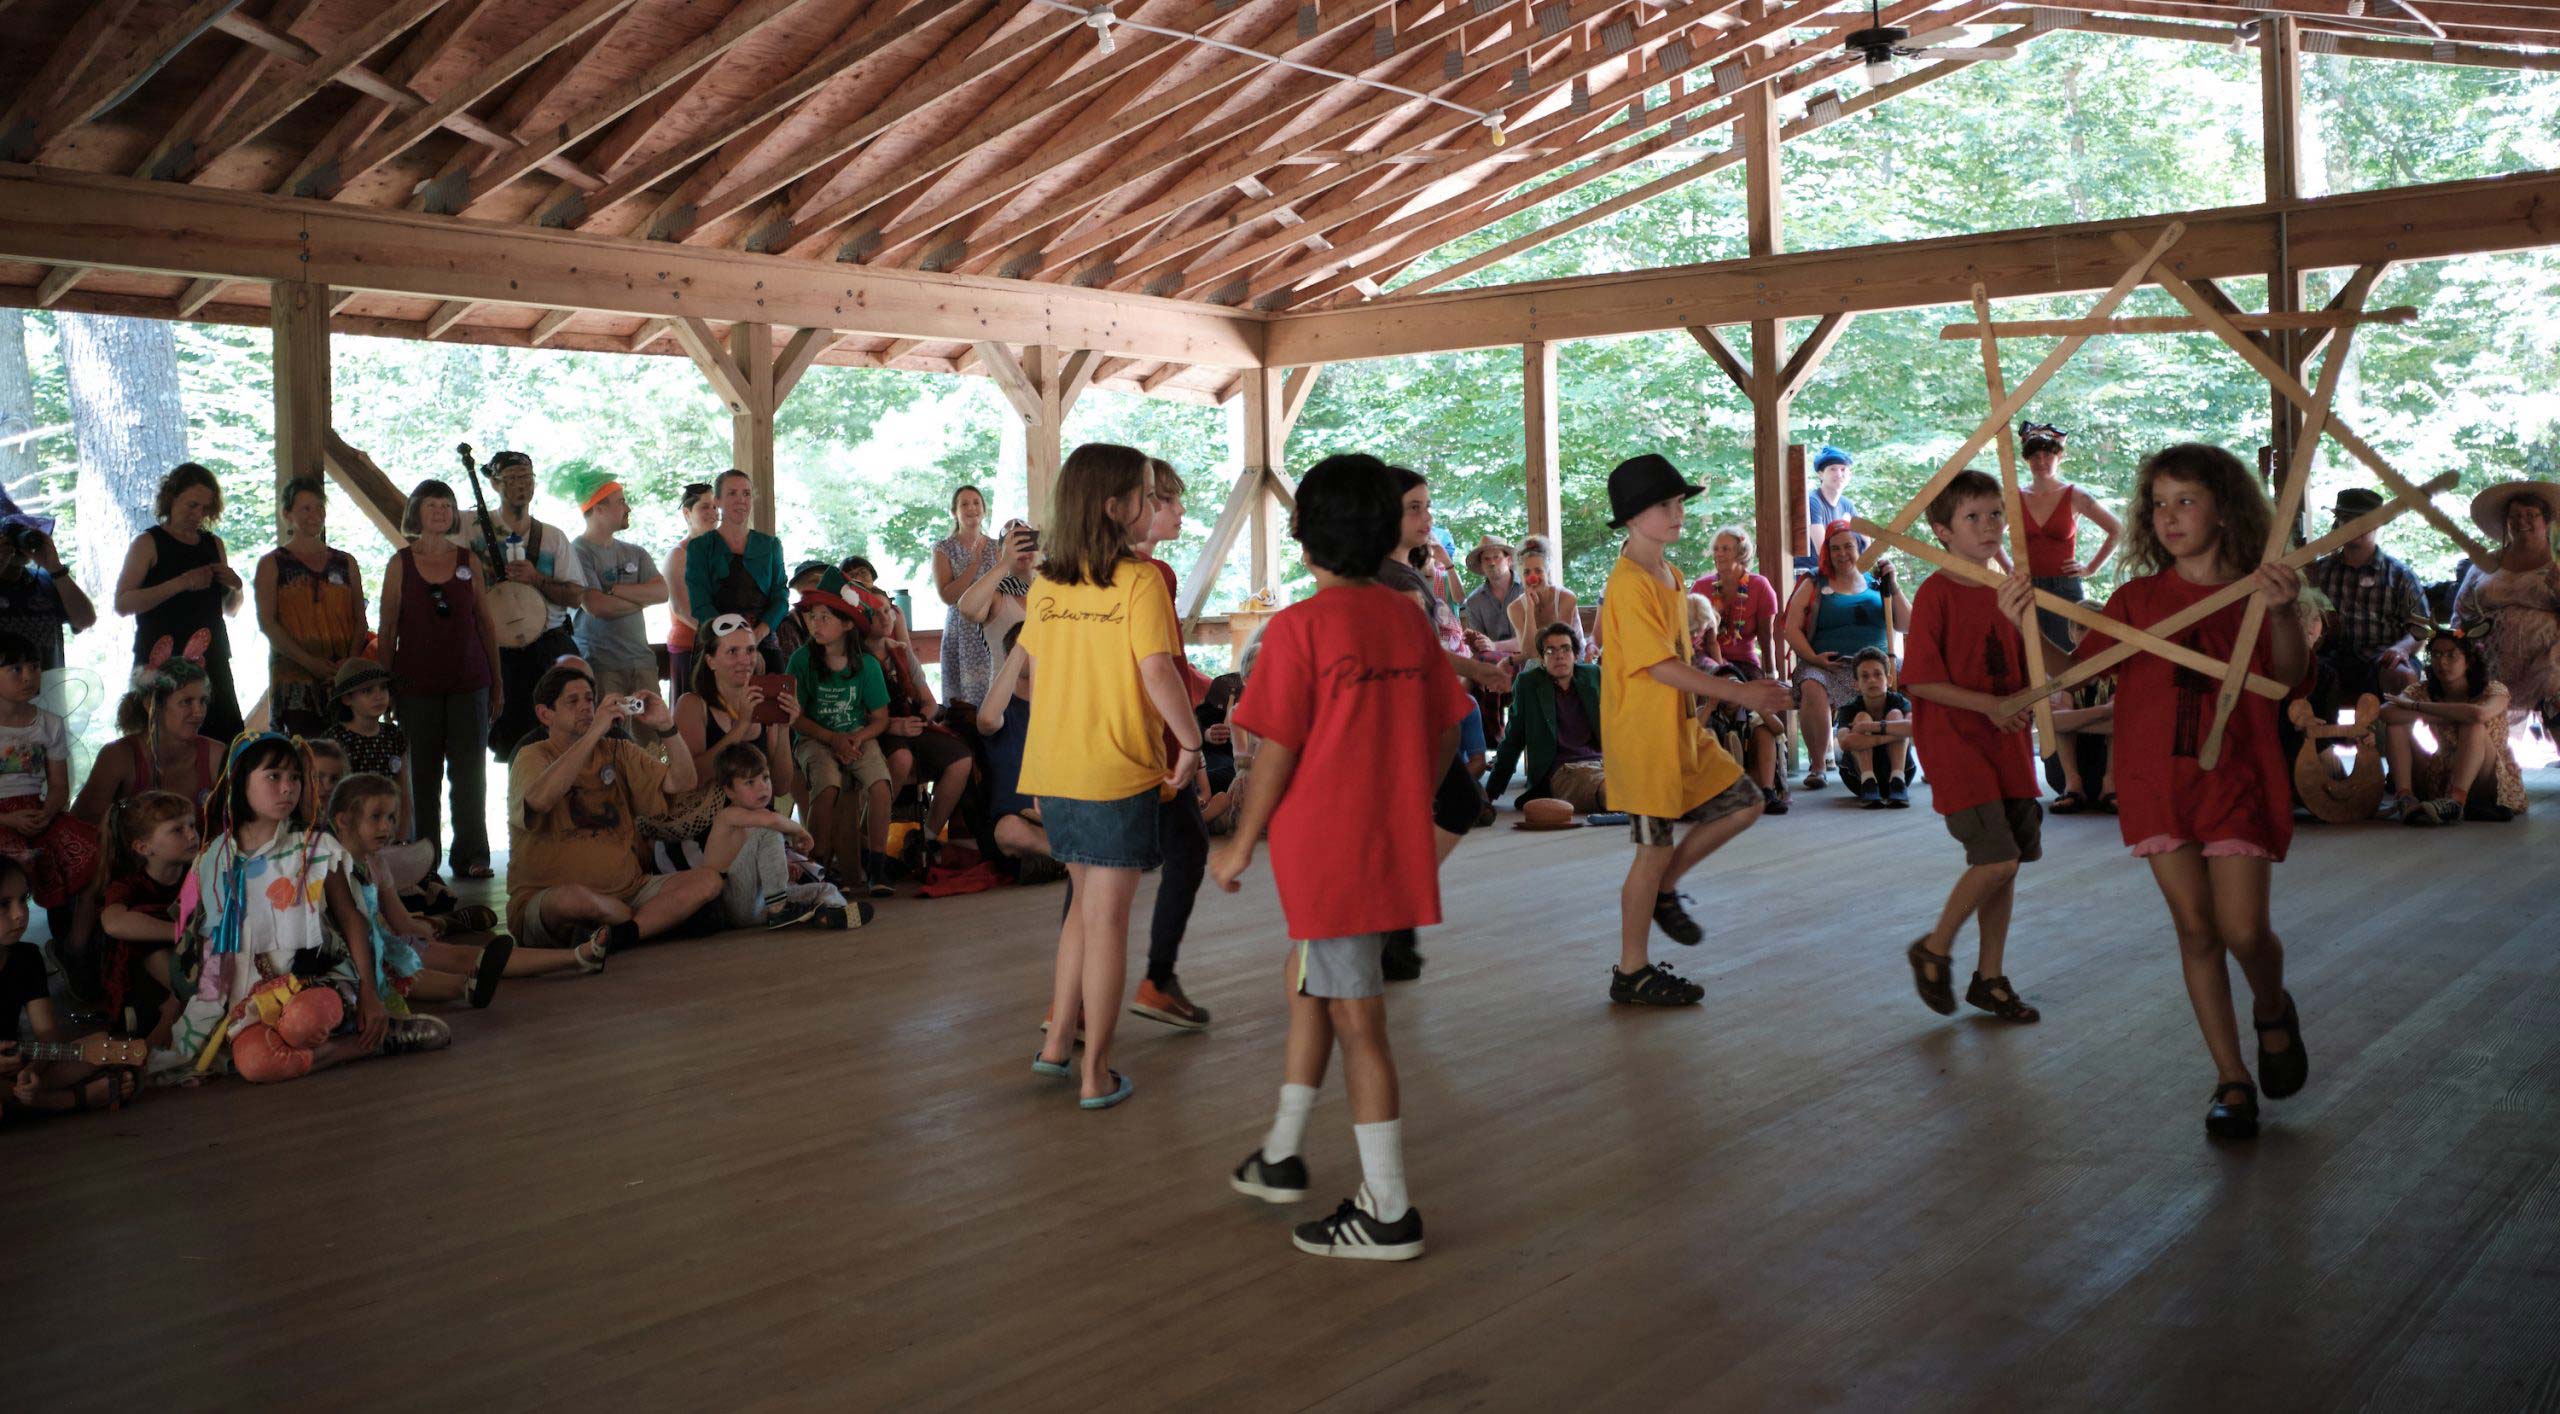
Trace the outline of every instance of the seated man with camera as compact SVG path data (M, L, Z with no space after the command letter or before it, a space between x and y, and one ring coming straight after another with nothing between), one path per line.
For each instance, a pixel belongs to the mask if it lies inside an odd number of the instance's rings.
M52 518L25 514L4 494L0 494L0 630L19 634L36 647L39 669L48 672L64 665L64 628L80 633L94 625L97 616L93 604L69 574L51 538Z
M592 943L591 954L599 957L680 928L723 893L723 876L709 867L653 876L640 866L638 820L667 811L666 792L688 792L696 783L693 755L677 749L663 763L628 740L608 738L609 729L624 715L657 734L674 732L673 714L655 692L599 699L593 681L583 669L560 663L544 672L533 688L532 707L544 734L525 741L510 765L508 923L520 946L569 947Z

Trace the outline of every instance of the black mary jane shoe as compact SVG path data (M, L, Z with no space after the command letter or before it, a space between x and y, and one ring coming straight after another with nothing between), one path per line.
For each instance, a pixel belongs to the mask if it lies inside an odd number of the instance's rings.
M2287 1098L2302 1089L2308 1075L2308 1061L2294 1002L2287 991L2282 1015L2274 1022L2252 1022L2260 1037L2258 1072L2265 1096L2271 1099ZM2285 1033L2290 1044L2284 1051L2269 1051L2265 1045L2265 1036L2277 1032Z
M2227 1139L2252 1139L2258 1132L2257 1088L2244 1080L2219 1083L2213 1092L2205 1123L2209 1137Z

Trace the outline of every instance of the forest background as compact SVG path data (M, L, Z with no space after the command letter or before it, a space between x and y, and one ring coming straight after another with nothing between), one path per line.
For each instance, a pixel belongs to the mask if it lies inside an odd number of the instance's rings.
M1784 146L1786 246L1812 249L2253 202L2262 190L2255 52L2061 32ZM193 458L221 472L230 503L219 527L243 575L274 542L269 334L260 329L0 309L0 480L26 509L61 517L64 554L103 614L50 694L90 750L108 737L106 699L129 673L132 627L110 611L113 576L167 466ZM334 425L402 484L458 476L454 444L526 450L549 475L592 464L630 486L635 539L661 558L677 539L676 489L729 465L727 415L687 360L338 337L334 342ZM2545 251L2395 267L2370 302L2418 306L2416 323L2360 330L2341 414L2413 479L2459 472L2449 507L2510 476L2560 477L2560 255ZM915 595L918 627L939 623L927 562L957 485L984 485L1002 517L1023 511L1019 424L990 382L972 377L815 367L778 415L781 523L790 559L864 552ZM1661 451L1712 488L1675 559L1703 568L1707 527L1750 519L1749 408L1684 333L1570 343L1560 353L1566 580L1589 601L1614 557L1603 486L1610 466L1639 450ZM2312 195L2560 167L2560 74L2307 57L2305 184ZM1524 520L1520 355L1500 349L1327 367L1288 447L1293 469L1335 450L1367 450L1423 471L1455 540L1518 539ZM1936 336L1969 311L1938 307L1858 317L1795 405L1795 441L1843 446L1857 457L1852 496L1873 510L1899 505L1986 409L1977 346ZM2073 433L2065 475L2120 506L2140 455L2170 440L2208 439L2251 458L2268 425L2266 385L2209 335L2100 338L2062 370L2030 412ZM1730 259L1745 254L1742 178L1737 166L1456 282L1459 287ZM1188 534L1165 558L1187 569L1236 474L1236 411L1094 391L1068 420L1067 441L1126 441L1173 461L1191 481ZM1423 258L1416 274L1456 261L1651 179L1660 168L1640 163ZM2386 545L2433 580L2454 572L2454 549L2410 516L2386 532ZM370 591L391 549L334 490L331 538L364 564ZM241 701L254 701L266 678L253 618L234 620ZM2337 489L2370 480L2331 451L2306 502L2318 525ZM2001 318L2068 317L2083 299L2004 303ZM1240 562L1220 577L1213 609L1250 591ZM2014 377L2051 346L2029 339L2003 349ZM547 489L536 514L576 529L574 508ZM2177 313L2158 291L2143 290L2123 313ZM2262 308L2263 289L2234 280L2234 297ZM2324 300L2343 271L2312 281Z

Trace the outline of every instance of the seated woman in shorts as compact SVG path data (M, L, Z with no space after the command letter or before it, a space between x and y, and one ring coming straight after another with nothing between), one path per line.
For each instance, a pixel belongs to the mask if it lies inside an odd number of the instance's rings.
M1912 609L1889 559L1880 561L1872 575L1858 569L1858 539L1846 521L1834 521L1824 535L1819 571L1801 579L1786 609L1783 632L1796 657L1795 682L1800 729L1810 758L1803 786L1810 791L1825 786L1835 713L1857 693L1853 661L1866 648L1889 652L1891 632L1908 630Z

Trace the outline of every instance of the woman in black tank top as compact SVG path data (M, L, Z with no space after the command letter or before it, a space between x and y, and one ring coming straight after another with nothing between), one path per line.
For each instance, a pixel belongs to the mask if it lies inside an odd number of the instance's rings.
M242 580L227 566L225 545L206 525L219 517L222 503L220 487L210 470L191 462L174 467L162 480L155 505L160 524L149 527L132 542L116 589L115 609L137 619L133 660L137 665L178 656L195 660L204 667L211 695L202 734L225 743L241 730L242 718L233 684L225 618L241 605Z

